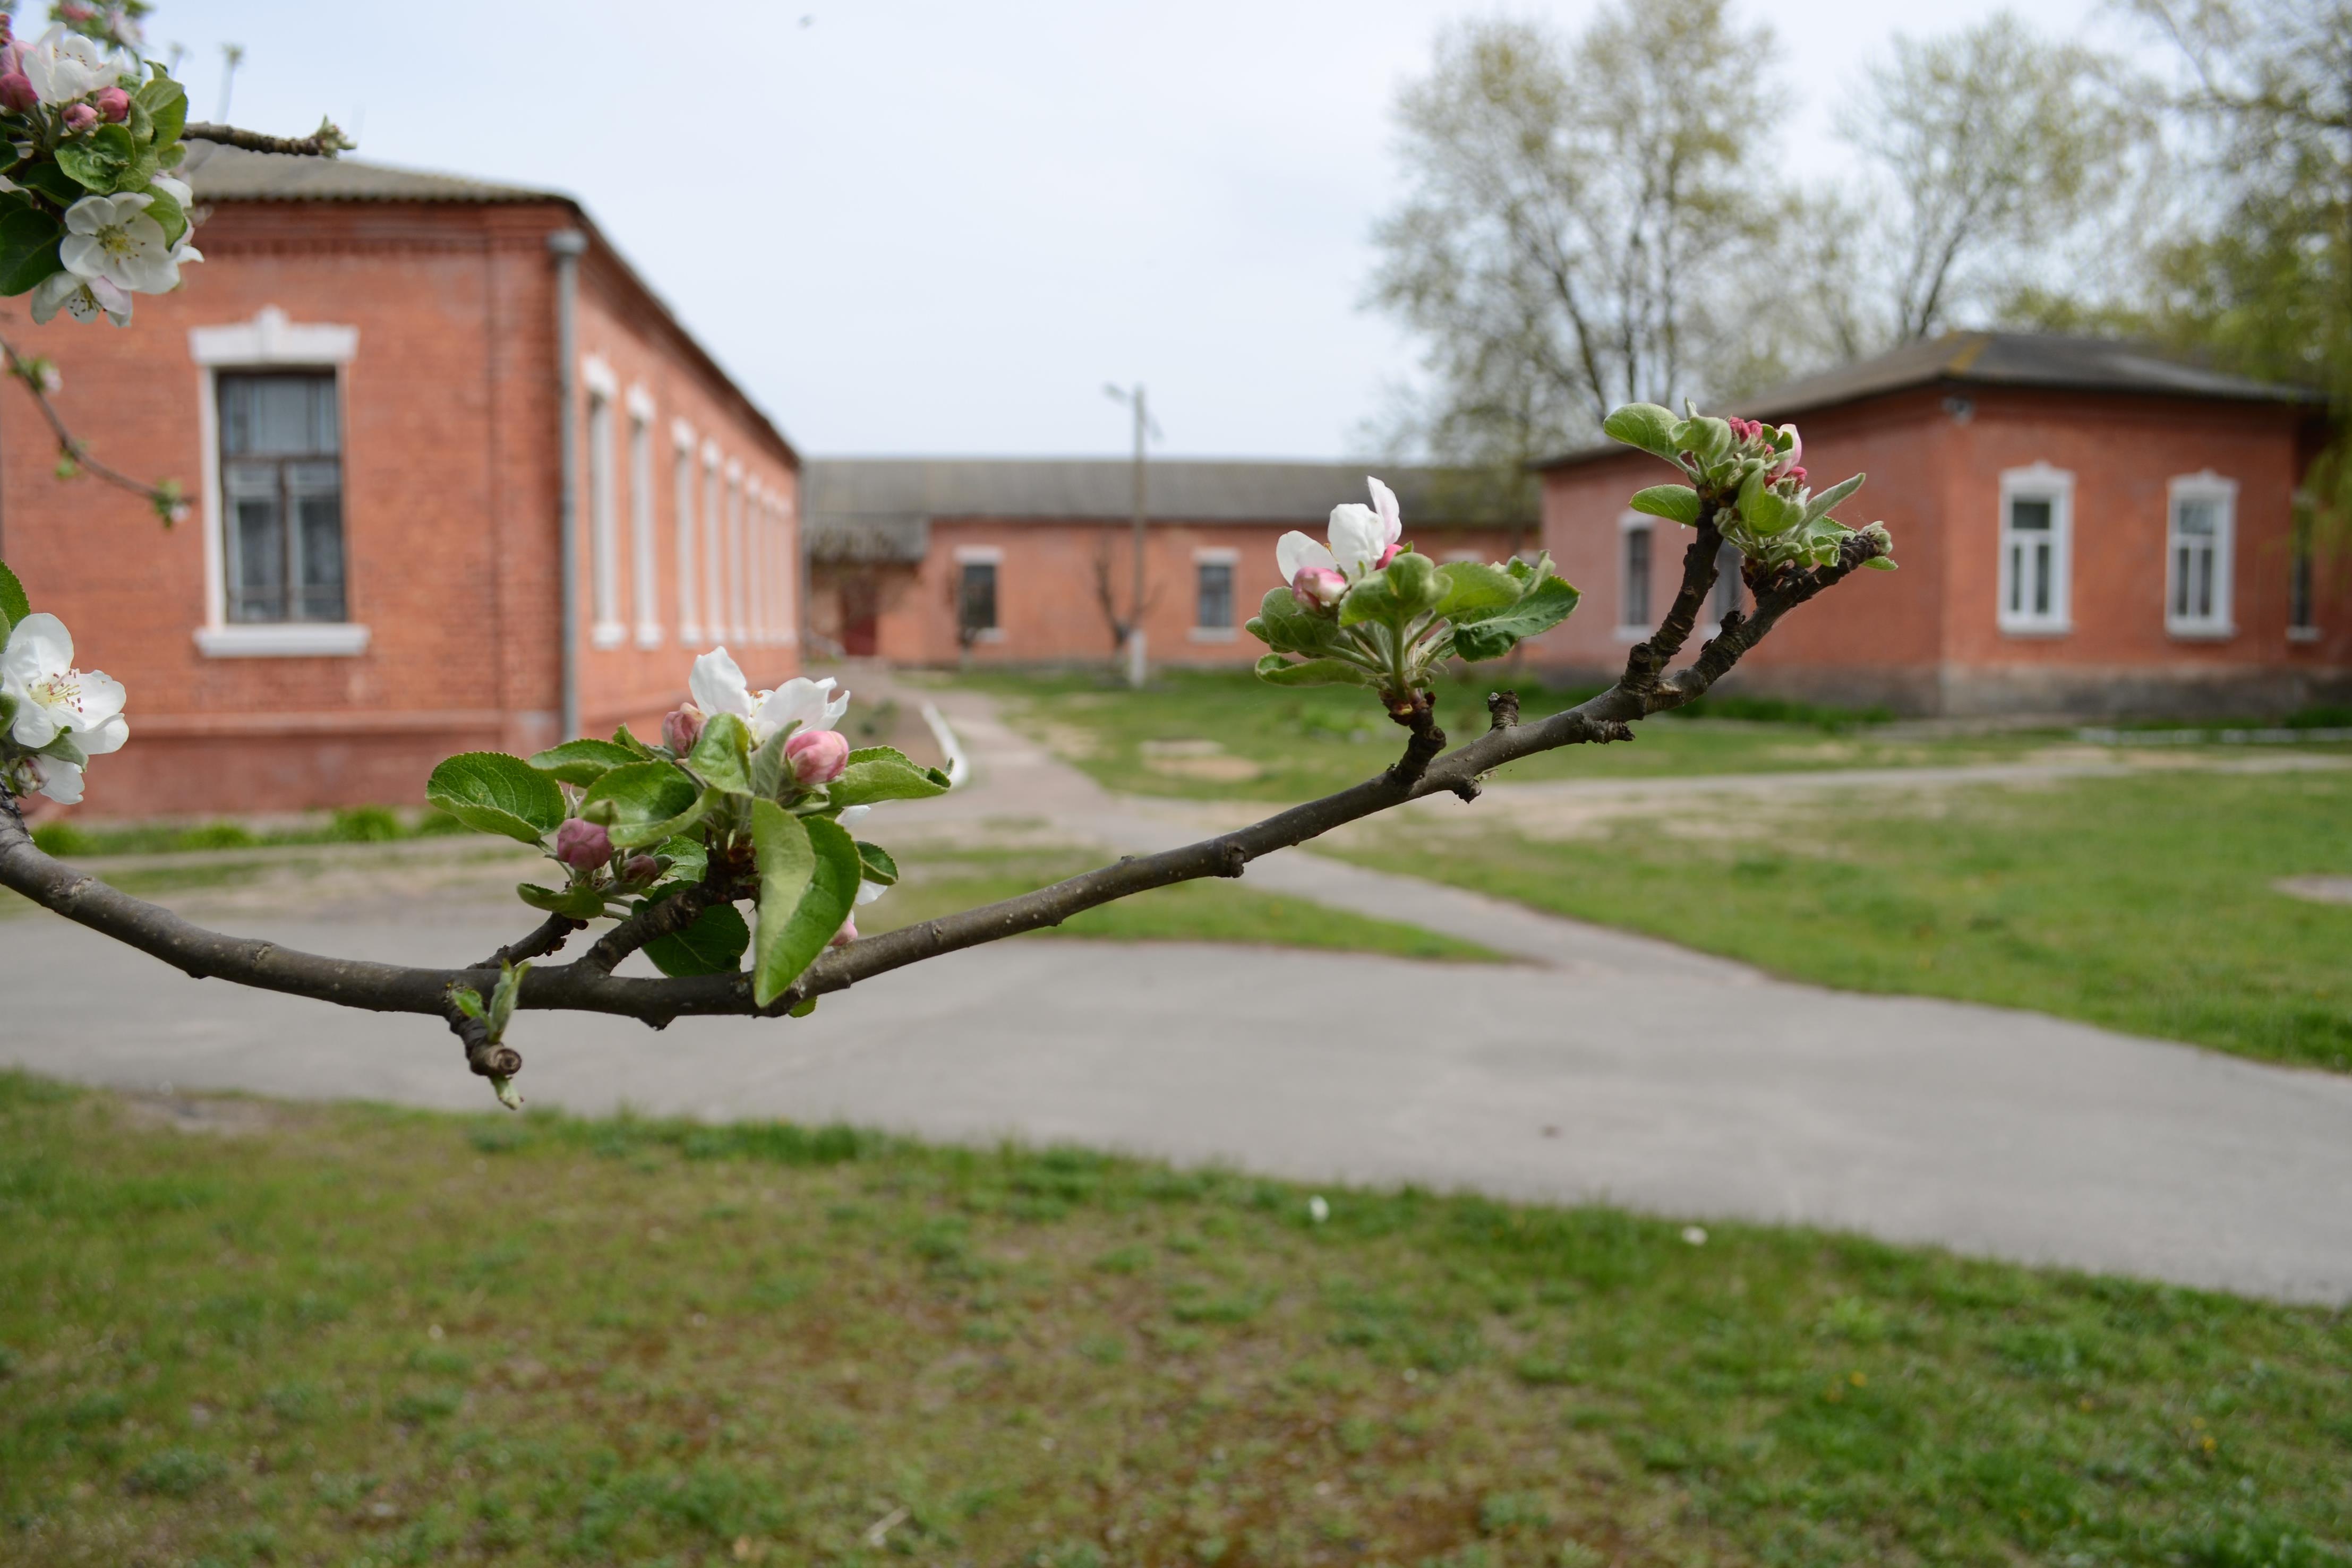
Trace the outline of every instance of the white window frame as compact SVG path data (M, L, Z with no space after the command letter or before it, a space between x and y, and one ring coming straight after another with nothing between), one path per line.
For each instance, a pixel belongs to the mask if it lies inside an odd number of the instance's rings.
M726 549L722 455L716 440L705 440L702 449L704 497L703 528L706 576L705 581L703 641L716 645L730 640L725 616Z
M725 469L726 521L730 566L729 594L724 605L729 614L731 637L740 645L748 645L751 638L748 610L748 559L744 504L744 472L740 460L730 460Z
M1192 559L1195 570L1194 610L1196 622L1199 614L1199 567L1205 565L1223 565L1231 569L1230 589L1231 596L1230 612L1235 619L1235 623L1221 627L1195 625L1189 630L1189 641L1200 643L1230 643L1237 640L1243 607L1240 601L1239 551L1234 548L1205 547L1193 549Z
M592 613L590 645L598 650L618 649L626 640L627 629L620 615L617 464L614 433L614 406L620 396L619 382L608 361L593 353L583 360L580 381L585 392L585 494Z
M2176 638L2189 640L2223 640L2236 635L2233 601L2236 482L2209 469L2191 475L2176 476L2168 482L2167 502L2165 610L2167 632ZM2181 541L2178 531L2180 506L2183 501L2218 502L2220 524L2210 545L2213 551L2212 613L2202 617L2178 615L2174 609L2179 586L2176 577Z
M797 613L800 589L799 559L795 498L790 488L779 492L775 499L778 548L779 591L779 642L788 645L798 645Z
M629 415L628 444L632 582L636 646L646 651L661 647L664 638L658 601L653 428L656 415L653 397L641 384L630 387L625 402Z
M2042 461L2028 467L2008 470L2000 475L1998 528L1997 623L2002 633L2020 636L2058 636L2071 633L2071 567L2074 475ZM2051 600L2048 612L2009 609L2019 586L2013 581L2014 536L2011 524L2014 503L2019 500L2045 500L2051 506Z
M696 547L695 525L698 471L695 432L683 419L672 423L673 465L678 632L682 646L698 647L702 636L697 608L699 568Z
M1003 572L1003 551L1000 546L959 546L952 550L952 559L957 572L955 590L958 598L955 614L960 620L962 567L972 564L986 564L996 568L997 624L976 632L975 642L1002 642L1004 636L1003 599L1004 581Z
M349 368L356 354L359 334L355 325L292 323L282 308L263 306L250 321L191 329L189 352L197 368L205 604L203 622L193 633L199 653L206 657L352 657L364 653L372 639L369 626L357 622L228 623L226 615L226 509L219 455L218 372L254 369L327 369L335 373L338 419L342 424L346 611L350 603L352 545L349 475Z

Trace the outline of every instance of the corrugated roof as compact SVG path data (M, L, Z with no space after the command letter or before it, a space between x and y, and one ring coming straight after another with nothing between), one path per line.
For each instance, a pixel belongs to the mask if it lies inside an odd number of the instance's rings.
M215 201L409 201L490 203L572 201L564 193L340 158L331 159L254 152L221 144L192 141L180 172L200 199Z
M1729 412L1748 417L1778 419L1912 388L1939 384L2021 387L2067 391L2119 392L2301 406L2322 405L2326 396L2309 388L2252 380L2185 361L2147 345L2095 338L2019 332L1957 331L1901 347L1884 355L1780 384L1739 401ZM1608 443L1536 464L1541 470L1573 465L1629 450Z
M928 545L928 521L940 517L1118 519L1132 516L1132 465L1127 459L845 458L811 460L805 471L805 510L812 549L821 559L918 559ZM1395 489L1409 527L1533 526L1534 516L1499 516L1478 500L1481 492L1456 471L1381 464L1168 459L1150 462L1148 474L1149 514L1161 521L1320 525L1339 503L1369 500L1365 476L1375 472ZM878 554L886 532L898 554Z

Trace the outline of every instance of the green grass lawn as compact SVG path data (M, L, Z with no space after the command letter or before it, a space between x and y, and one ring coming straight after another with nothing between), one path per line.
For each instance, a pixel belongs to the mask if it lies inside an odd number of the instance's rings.
M1666 815L1619 821L1599 836L1547 841L1472 828L1405 849L1360 837L1337 853L1748 960L1785 976L1852 989L1932 995L2027 1008L2264 1059L2352 1071L2352 905L2311 904L2275 892L2273 880L2297 873L2352 873L2352 773L2153 774L2032 788L1981 788L1911 796L1883 789L1809 806L1696 800ZM1677 818L1707 832L1672 831Z
M1202 880L1160 889L1095 908L1034 936L1142 941L1160 940L1206 941L1374 953L1420 959L1503 962L1507 957L1477 944L1297 898L1265 894L1235 882ZM1026 893L1092 868L1101 860L1076 853L970 850L938 855L908 855L905 879L888 896L858 911L859 931L871 935Z
M2352 1546L2352 1320L2343 1313L1968 1260L1814 1232L1718 1225L1694 1246L1675 1222L1452 1197L1327 1189L1329 1222L1314 1224L1304 1187L1063 1151L934 1149L851 1132L221 1103L237 1134L142 1125L122 1101L0 1074L0 1561L30 1564L814 1563L1172 1564L2128 1563L2319 1568Z
M1244 672L1167 670L1139 694L1094 674L986 674L961 677L1002 700L1008 721L1042 738L1108 787L1132 793L1285 801L1312 798L1355 783L1389 765L1404 739L1368 693L1357 688L1276 688ZM1714 713L1796 713L1796 720L1663 716L1640 726L1634 743L1577 747L1526 759L1497 774L1504 779L1628 777L2012 760L2061 738L2046 733L1927 739L1887 736L1883 725L1835 711L1718 699ZM1447 681L1439 690L1441 723L1457 744L1486 728L1486 694L1503 685L1520 692L1524 716L1538 718L1580 701L1591 692L1555 690L1497 668L1475 682Z

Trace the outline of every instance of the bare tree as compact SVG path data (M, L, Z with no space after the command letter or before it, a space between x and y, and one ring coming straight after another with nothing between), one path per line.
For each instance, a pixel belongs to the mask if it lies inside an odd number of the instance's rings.
M1436 390L1422 422L1424 444L1444 457L1507 466L1592 434L1613 405L1634 401L1665 402L1703 391L1737 344L1745 310L1727 287L1730 262L1761 237L1769 210L1753 128L1770 119L1762 74L1772 49L1769 32L1737 29L1723 0L1622 0L1572 40L1535 24L1503 20L1459 25L1442 35L1433 72L1406 90L1398 108L1412 194L1377 230L1382 256L1373 297L1425 338Z
M1874 177L1873 187L1816 219L1817 230L1860 234L1860 249L1815 255L1836 271L1821 289L1831 345L1848 357L1931 336L1969 308L1993 312L2025 290L2063 279L2059 291L2074 297L2103 280L2084 276L2087 256L2063 254L2065 241L2123 209L2158 142L2147 91L2116 60L2077 45L2046 43L2006 12L1958 34L1924 41L1897 38L1892 57L1839 117L1842 132L1862 152ZM2111 242L2097 251L2112 262L2119 253Z

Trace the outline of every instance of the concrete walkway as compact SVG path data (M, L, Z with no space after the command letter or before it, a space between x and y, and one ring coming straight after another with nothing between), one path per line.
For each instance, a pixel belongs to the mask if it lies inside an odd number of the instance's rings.
M1532 961L1502 968L1211 946L1018 942L951 956L829 998L803 1022L687 1021L658 1036L616 1019L524 1019L525 1091L538 1103L730 1117L843 1118L942 1138L1066 1140L1186 1160L1217 1159L1307 1180L1422 1183L1549 1200L1608 1200L1675 1216L1807 1221L2027 1261L2055 1262L2298 1300L2352 1300L2352 1080L2283 1070L2032 1015L1924 999L1850 995L1774 981L1741 966L1292 851L1252 866L1247 881L1463 936ZM0 979L12 1001L0 1059L60 1076L151 1089L161 1083L474 1108L489 1104L440 1029L191 981L50 916L0 923ZM1057 836L1132 853L1193 836L1197 811L1114 798L1000 725L978 698L940 693L974 758L974 785L943 800L876 814L876 837L1044 817ZM511 910L461 904L417 915L240 921L295 946L422 963L468 959L520 929Z

